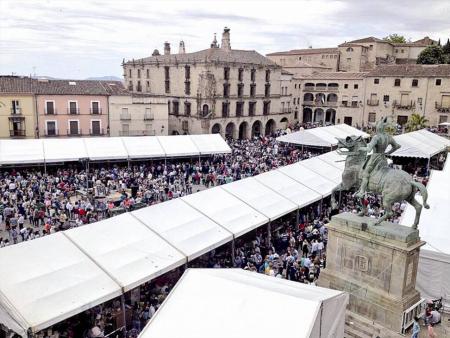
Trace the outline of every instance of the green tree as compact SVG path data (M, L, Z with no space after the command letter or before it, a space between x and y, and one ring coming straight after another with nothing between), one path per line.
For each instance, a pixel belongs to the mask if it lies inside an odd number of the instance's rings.
M445 55L442 47L436 45L433 45L426 47L419 55L417 60L417 64L441 64L446 63L446 55Z
M450 54L450 39L448 39L446 43L443 47L443 52L446 54Z
M419 130L425 128L428 122L428 120L423 116L419 114L415 113L413 113L408 120L408 121L406 125L406 130L409 132Z
M406 43L406 38L404 36L393 33L395 34L391 34L388 36L383 38L383 40L387 41L391 43Z

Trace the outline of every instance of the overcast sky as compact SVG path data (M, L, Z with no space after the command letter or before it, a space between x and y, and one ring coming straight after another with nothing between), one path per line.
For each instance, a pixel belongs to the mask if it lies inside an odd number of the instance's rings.
M217 32L219 43L224 25L231 27L231 48L244 49L253 49L263 54L290 49L312 47L333 47L344 41L369 36L383 37L391 33L397 33L413 40L428 36L446 41L450 34L450 0L401 0L297 1L239 1L211 0L207 1L95 0L0 0L0 74L33 74L75 79L109 75L122 76L121 63L123 58L129 59L149 56L156 47L162 52L164 41L169 41L174 52L178 51L179 40L184 40L187 52L208 48L213 38L213 34Z

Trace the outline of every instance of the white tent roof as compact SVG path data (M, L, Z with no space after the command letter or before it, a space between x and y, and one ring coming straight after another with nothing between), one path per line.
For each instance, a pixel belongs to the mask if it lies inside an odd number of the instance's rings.
M45 328L101 303L120 295L122 290L112 279L83 253L62 233L57 233L52 235L6 247L0 249L0 270L2 274L0 285L2 304L7 304L11 308L6 309L24 329L30 328L35 332Z
M343 124L302 130L278 137L276 141L302 145L320 147L329 147L337 145L337 137L342 138L353 135L368 138L370 135L346 124Z
M94 223L88 227L79 227L63 233L68 237L115 280L124 290L128 291L185 263L187 258L152 231L129 213Z
M342 171L336 167L323 161L316 157L312 157L306 161L297 162L301 165L307 168L336 183L337 184L341 182L342 178Z
M190 135L179 135L175 137L173 136L158 136L158 140L165 151L167 156L171 156L175 157L177 156L181 157L188 156L194 156L199 155L199 150L192 140Z
M346 156L344 155L340 155L335 151L331 151L333 152L328 152L317 156L317 158L341 170L341 174L342 173L345 167L345 162Z
M232 240L232 234L190 206L181 199L174 199L163 203L157 204L133 212L133 215L172 245L188 257L189 260L193 260L203 254Z
M337 184L334 182L324 177L312 170L308 169L308 165L306 160L277 169L292 178L298 182L305 185L309 188L320 194L324 197L330 194L332 190Z
M21 164L40 163L44 163L44 155L43 144L41 139L32 139L10 140L4 139L6 140L0 140L0 164Z
M158 137L148 136L142 136L140 137L123 137L122 139L130 159L149 158L158 158L165 157L165 152L160 143Z
M190 137L194 144L195 144L201 155L208 154L227 153L231 153L231 149L224 139L218 134L200 134L196 135L190 135Z
M86 150L84 141L79 138L71 138L65 139L62 143L60 139L52 138L42 139L44 149L45 161L46 163L59 162L77 161L83 158L89 158Z
M269 219L236 197L220 187L216 187L183 197L182 198L184 201L222 226L237 237L250 231L268 222Z
M447 149L450 145L450 140L423 129L421 130L394 136L395 141L400 144L401 148L394 152L391 156L406 157L425 158L429 158Z
M118 137L97 137L93 138L85 138L84 140L88 154L90 160L112 160L127 159L128 155L127 150L122 142L122 138Z
M345 309L348 302L348 295L342 292L299 283L238 269L188 269L140 335L139 338L171 338L175 337L194 338L269 338L285 336L302 338L315 337L343 337Z
M225 190L232 194L246 203L256 210L270 219L273 220L297 209L299 207L287 199L266 186L257 181L254 177L244 179L220 186Z
M254 178L261 183L265 185L291 201L296 204L299 209L321 199L322 197L321 195L296 181L278 170L274 170L255 176Z

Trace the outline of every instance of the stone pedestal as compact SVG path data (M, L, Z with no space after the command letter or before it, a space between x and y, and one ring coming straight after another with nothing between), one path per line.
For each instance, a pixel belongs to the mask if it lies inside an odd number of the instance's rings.
M375 220L367 217L361 217L347 212L333 216L328 228L327 267L321 272L318 285L329 288L348 292L350 296L348 310L372 320L393 331L400 332L401 328L403 311L409 308L420 300L420 294L415 289L416 278L420 247L426 243L419 239L418 230L396 224L385 222L378 226L374 226Z

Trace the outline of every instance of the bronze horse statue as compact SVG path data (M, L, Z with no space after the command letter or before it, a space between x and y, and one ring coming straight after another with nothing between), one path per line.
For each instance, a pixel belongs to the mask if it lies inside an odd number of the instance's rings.
M423 201L423 206L428 209L427 198L427 191L424 185L413 180L411 176L405 171L391 168L388 167L387 161L382 161L377 166L370 176L368 183L368 191L382 195L382 204L385 210L384 215L377 220L376 225L389 218L393 215L392 208L393 204L397 202L401 202L405 200L415 208L416 212L414 223L411 228L416 229L419 222L422 206L415 198L415 194L420 191ZM367 151L359 148L366 148L366 142L360 137L350 136L345 139L338 139L338 148L337 152L341 155L346 155L344 171L342 175L342 181L338 186L333 189L331 194L332 208L336 209L340 206L336 203L335 194L337 192L358 189L362 180L362 169L366 159ZM359 215L365 215L367 211L367 207L362 203L363 208Z

